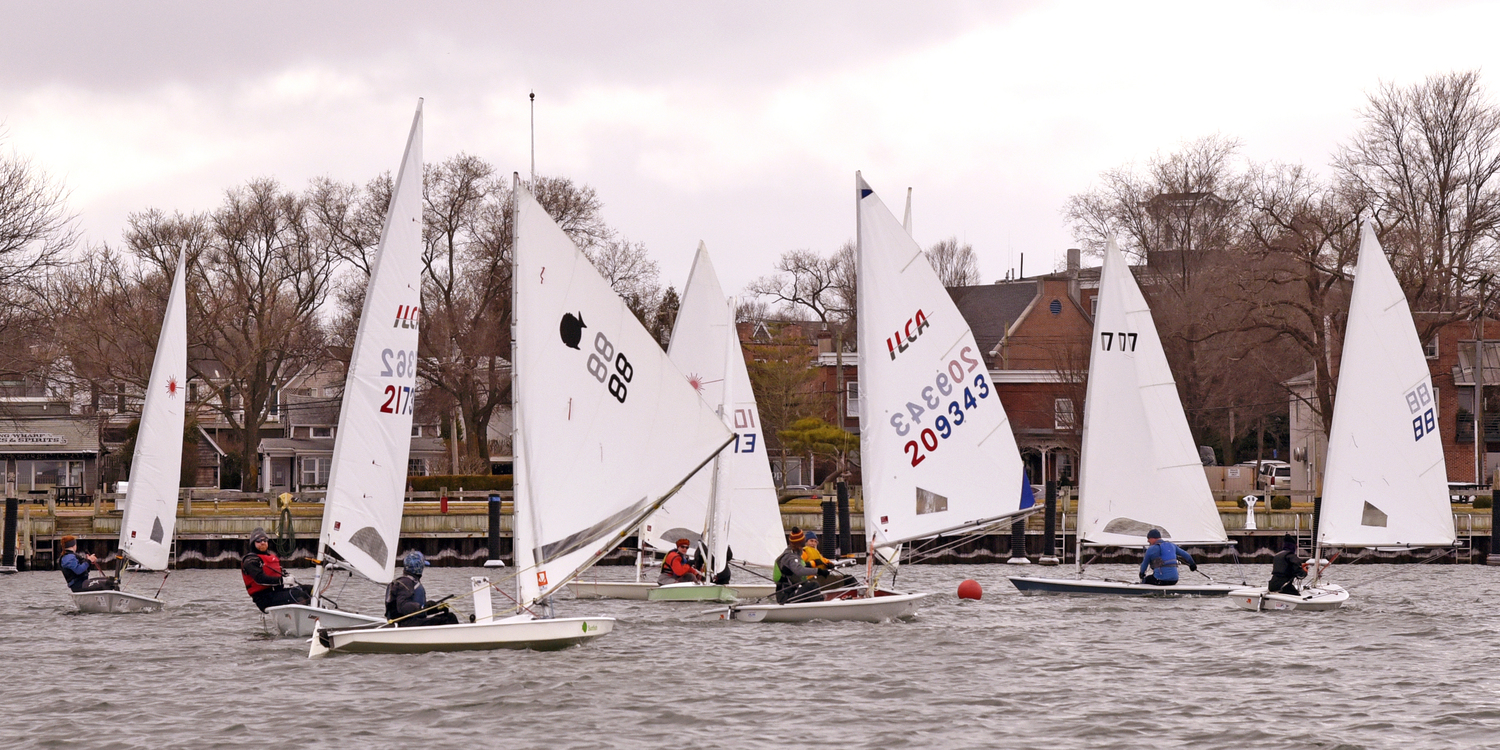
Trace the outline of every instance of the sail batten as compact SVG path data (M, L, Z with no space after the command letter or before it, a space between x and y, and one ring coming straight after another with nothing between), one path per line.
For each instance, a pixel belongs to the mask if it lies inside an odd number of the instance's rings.
M411 127L367 285L364 302L346 376L326 495L319 546L335 550L347 564L375 582L387 583L393 579L403 508L413 419L421 306L422 198L422 110L420 101Z
M1150 310L1123 256L1112 239L1106 248L1092 338L1084 412L1080 474L1080 540L1087 545L1140 545L1150 528L1158 528L1175 543L1219 544L1228 540L1204 472Z
M1363 228L1331 426L1319 523L1319 542L1324 545L1358 547L1449 546L1456 541L1445 473L1432 470L1446 465L1436 425L1437 404L1429 370L1404 291L1395 276L1372 228L1367 223Z
M185 287L186 257L184 252L178 259L141 412L120 531L119 549L130 559L149 570L165 570L168 564L178 502L186 409L187 347Z

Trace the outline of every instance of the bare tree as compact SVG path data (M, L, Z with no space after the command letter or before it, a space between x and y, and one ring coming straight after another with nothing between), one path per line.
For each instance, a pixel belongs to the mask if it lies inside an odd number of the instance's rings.
M1333 164L1358 204L1370 207L1399 278L1420 310L1457 313L1473 300L1467 288L1480 277L1493 272L1497 261L1497 232L1500 228L1500 110L1483 91L1478 70L1436 75L1407 88L1384 82L1370 97L1362 115L1364 126L1351 142L1338 150Z
M924 253L944 287L972 286L979 284L980 278L977 257L970 243L960 244L955 236L937 242Z
M787 251L778 262L777 274L756 279L746 288L750 293L767 297L786 305L806 309L834 335L836 398L841 402L844 397L843 341L845 336L844 328L854 312L850 305L854 303L852 267L849 262L852 257L852 247L847 246L826 258L806 249ZM840 417L839 427L844 423Z
M74 216L66 210L67 193L61 182L53 179L24 156L12 151L8 155L0 154L0 338L14 342L27 341L33 345L0 347L0 370L15 372L33 372L50 367L52 363L43 345L49 337L45 332L50 326L45 289L49 272L62 265L66 254L77 243L78 235Z
M623 239L611 239L584 247L584 252L595 268L605 279L644 325L649 323L661 301L662 292L659 280L659 266L650 256L644 244Z

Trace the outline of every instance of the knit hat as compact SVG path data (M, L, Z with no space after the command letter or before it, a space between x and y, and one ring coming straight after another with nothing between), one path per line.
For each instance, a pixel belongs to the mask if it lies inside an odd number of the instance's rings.
M809 530L805 532L805 537L808 542L818 539L818 535L814 530Z
M1146 535L1147 539L1158 539L1162 538L1162 533L1157 529L1153 528Z
M681 538L675 541L676 546L687 546L691 544L690 540L686 538Z
M261 541L269 541L269 537L262 527L255 527L250 534L250 543L253 545Z
M800 528L794 527L788 537L788 541L793 544L805 541L805 536L803 532Z
M1295 537L1290 534L1284 534L1282 538L1282 549L1295 551L1297 548L1297 542Z
M407 553L403 560L403 567L405 574L417 577L421 577L424 567L431 565L420 551L413 550Z
M73 547L76 543L77 537L73 535L64 535L61 539L62 548L67 549Z

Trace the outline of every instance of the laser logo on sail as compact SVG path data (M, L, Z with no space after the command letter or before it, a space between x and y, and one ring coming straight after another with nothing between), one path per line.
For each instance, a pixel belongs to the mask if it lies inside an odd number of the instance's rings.
M897 330L893 338L887 337L887 343L891 359L895 359L898 353L906 351L917 339L929 323L923 310L919 309L914 316L908 319L903 327Z
M398 309L393 327L407 329L417 329L421 311L419 307L408 305L400 305Z

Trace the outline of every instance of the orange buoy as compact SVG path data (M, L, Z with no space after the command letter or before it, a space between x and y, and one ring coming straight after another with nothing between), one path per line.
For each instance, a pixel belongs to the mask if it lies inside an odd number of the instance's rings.
M962 599L980 600L982 597L982 587L977 581L971 579L960 582L958 589L958 596Z

